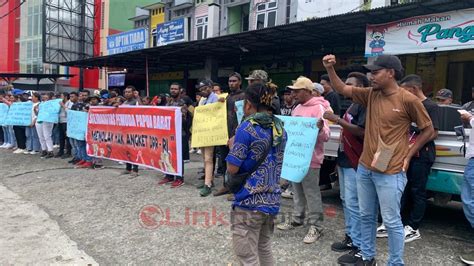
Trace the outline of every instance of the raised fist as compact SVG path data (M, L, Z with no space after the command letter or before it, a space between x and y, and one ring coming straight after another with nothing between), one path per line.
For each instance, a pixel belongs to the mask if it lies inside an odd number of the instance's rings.
M336 64L336 57L334 55L330 54L323 57L323 65L325 68L332 67Z

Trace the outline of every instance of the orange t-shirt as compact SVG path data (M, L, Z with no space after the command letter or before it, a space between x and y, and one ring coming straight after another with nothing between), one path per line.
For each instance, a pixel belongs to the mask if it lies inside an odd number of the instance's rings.
M361 88L353 87L352 92L352 96L353 102L361 104L367 108L365 133L363 151L360 159L360 163L370 170L380 172L378 169L371 167L374 156L378 149L379 145L379 137L385 144L394 148L393 154L386 169L383 173L388 174L395 174L402 171L403 163L408 153L409 141L409 128L412 122L417 124L419 129L422 130L432 125L432 121L422 103L418 98L402 88L392 94L387 96L383 94L381 90L375 90L372 88Z

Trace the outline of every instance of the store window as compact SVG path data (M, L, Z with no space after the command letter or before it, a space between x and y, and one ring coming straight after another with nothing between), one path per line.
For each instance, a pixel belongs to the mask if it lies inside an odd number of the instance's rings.
M199 40L207 38L208 19L207 15L206 17L202 17L196 18L196 22L195 24L197 31L196 39Z
M270 27L276 26L277 12L277 2L273 1L274 2L269 2L260 4L257 6L256 21L256 29L260 29Z

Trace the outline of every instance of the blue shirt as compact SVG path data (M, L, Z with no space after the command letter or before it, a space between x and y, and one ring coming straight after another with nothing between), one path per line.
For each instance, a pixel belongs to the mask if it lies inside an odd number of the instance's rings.
M281 192L279 183L281 174L285 144L287 139L286 132L284 132L282 143L275 147L272 147L266 159L257 169L257 170L248 177L245 184L235 196L235 200L232 206L236 206L241 208L258 211L272 215L276 215L279 211L280 206ZM272 128L265 129L257 125L252 125L248 120L239 125L236 131L234 144L226 159L227 162L240 168L239 173L247 172L253 168L264 154L271 143Z
M210 104L218 102L218 95L213 92L211 92L211 93L207 98L205 102L202 104L205 105Z

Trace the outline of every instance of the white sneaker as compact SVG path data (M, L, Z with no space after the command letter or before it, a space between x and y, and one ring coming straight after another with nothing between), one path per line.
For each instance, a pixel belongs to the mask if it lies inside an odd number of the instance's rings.
M286 221L277 225L277 229L285 231L294 229L300 226L302 226L302 224L298 224L294 222L292 222L291 217L290 219L286 219Z
M31 155L31 152L27 150L24 150L23 154L29 155L30 153Z
M190 149L189 152L191 154L195 153L196 151L194 148L192 149Z
M0 148L3 148L8 144L4 143L1 145L0 144Z
M8 149L12 149L14 146L15 145L9 144L8 144L3 148Z
M21 149L17 148L19 149L17 149L12 153L16 154L20 154L25 152L25 150Z
M28 154L35 155L39 153L40 152L34 151L32 151Z
M53 145L53 148L59 148L59 145L55 144L57 145Z
M407 243L408 243L415 240L420 239L421 239L421 235L418 229L416 230L414 230L411 226L407 225L404 228L405 239L404 242Z
M310 244L316 242L322 235L321 231L316 228L316 226L312 225L311 225L307 234L304 238L303 242L307 244Z
M196 153L197 154L202 154L201 149L198 149Z
M388 233L386 228L384 224L383 223L377 228L377 232L376 237L379 238L384 238L388 237Z
M292 191L288 189L287 189L281 193L281 195L283 198L292 199L294 194L293 191Z

